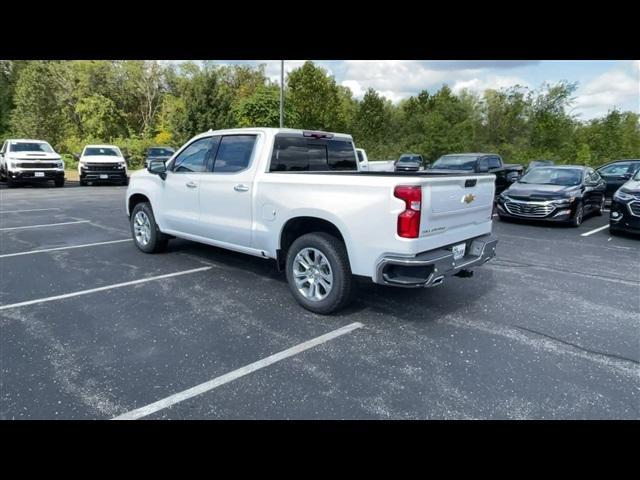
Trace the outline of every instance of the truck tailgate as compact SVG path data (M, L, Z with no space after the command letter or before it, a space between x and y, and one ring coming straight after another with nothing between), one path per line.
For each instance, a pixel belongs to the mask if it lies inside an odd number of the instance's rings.
M491 221L495 189L495 176L491 175L474 176L463 176L432 177L422 186L422 211L420 227L420 237L429 236L435 236L447 233L456 242L458 235L452 235L456 230L465 231L465 235L471 225L486 224L487 220Z

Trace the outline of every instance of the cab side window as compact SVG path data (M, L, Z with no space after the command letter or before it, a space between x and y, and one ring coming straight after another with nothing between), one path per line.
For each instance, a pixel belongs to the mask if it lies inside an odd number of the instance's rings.
M252 155L257 136L255 135L230 135L228 136L223 136L218 147L213 168L213 173L232 173L239 172L248 168Z
M192 143L176 157L173 167L173 171L179 173L198 172L202 172L206 171L206 168L208 156L213 141L211 137L198 139Z
M489 169L501 168L501 163L499 158L497 157L489 157L488 161Z

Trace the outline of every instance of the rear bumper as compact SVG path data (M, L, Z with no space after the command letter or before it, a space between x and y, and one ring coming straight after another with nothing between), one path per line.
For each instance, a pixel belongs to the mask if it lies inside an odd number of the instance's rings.
M443 282L444 277L468 272L473 268L482 265L495 256L495 250L498 239L493 233L466 240L466 254L463 258L455 260L452 251L448 247L424 252L412 257L389 255L382 257L377 264L374 282L381 284L409 288L416 288L436 286Z

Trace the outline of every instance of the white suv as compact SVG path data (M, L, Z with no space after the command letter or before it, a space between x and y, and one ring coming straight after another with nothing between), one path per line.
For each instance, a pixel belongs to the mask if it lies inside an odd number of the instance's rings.
M23 183L54 181L55 187L63 187L65 182L64 171L64 163L59 154L55 152L49 143L41 140L21 139L9 139L4 142L0 151L0 177L7 182L8 187Z
M90 182L102 182L119 183L123 185L128 185L128 172L126 160L118 147L114 145L86 145L80 155L78 165L78 172L81 185L86 185Z

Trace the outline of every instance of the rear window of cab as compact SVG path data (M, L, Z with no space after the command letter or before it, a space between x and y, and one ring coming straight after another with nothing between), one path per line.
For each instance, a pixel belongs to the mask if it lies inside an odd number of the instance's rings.
M314 171L357 171L357 157L352 141L345 139L308 138L300 136L292 136L276 135L269 172Z

